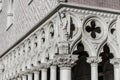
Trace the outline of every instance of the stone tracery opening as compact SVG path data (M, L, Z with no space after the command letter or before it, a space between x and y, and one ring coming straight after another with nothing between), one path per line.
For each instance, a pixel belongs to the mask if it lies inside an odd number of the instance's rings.
M98 65L98 74L99 72L98 76L98 80L114 80L114 73L113 66L110 62L110 58L111 59L114 57L112 53L111 53L109 48L107 44L105 44L103 48L103 50L100 55L102 59L102 63L101 61Z
M77 50L76 50L72 53L80 56L78 57L79 59L75 62L77 63L72 69L72 80L91 80L91 69L90 64L86 62L87 60L88 55L89 56L87 52L86 50L85 52L84 46L80 41L77 45Z

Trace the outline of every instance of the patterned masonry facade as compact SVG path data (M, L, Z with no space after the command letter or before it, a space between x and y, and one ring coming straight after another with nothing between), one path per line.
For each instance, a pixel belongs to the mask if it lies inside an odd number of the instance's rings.
M36 2L33 0L26 1L26 2L19 2L20 0L16 0L14 3L15 3L16 6L14 10L20 13L14 13L14 20L13 20L14 24L9 29L6 30L11 32L13 28L13 30L16 30L17 27L20 27L21 29L19 37L22 36L24 34L25 35L24 31L27 32L27 30L31 32L21 39L21 41L12 47L2 55L0 59L0 80L81 80L81 79L88 79L88 80L119 80L120 79L119 74L120 74L120 12L115 10L97 9L92 7L76 6L69 3L64 3L63 0L60 1L55 1L55 0L52 3L54 3L54 5L50 4L52 0L48 0L44 2L44 0L41 0L40 2ZM34 27L37 27L31 31L29 30L32 29L33 25ZM13 35L12 36L18 35L19 33L19 32ZM37 12L41 10L43 11L43 13L40 12ZM27 29L26 31L25 30L22 31L22 29ZM14 39L13 42L16 41L17 39ZM37 8L35 5L39 5ZM50 10L53 10L50 14ZM101 69L101 67L104 67L103 69ZM8 40L8 43L11 39ZM45 5L42 4L43 2ZM6 19L7 19L7 16L6 16ZM47 16L47 17L44 17L44 16ZM22 25L19 25L19 24L22 24ZM80 72L80 71L83 71L83 72Z

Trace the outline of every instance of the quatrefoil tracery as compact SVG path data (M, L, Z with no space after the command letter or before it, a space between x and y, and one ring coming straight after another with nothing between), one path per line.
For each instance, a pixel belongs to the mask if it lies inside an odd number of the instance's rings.
M90 34L92 38L96 38L96 33L101 33L101 30L99 26L97 26L95 20L92 20L89 25L86 26L86 30L89 34L90 32Z
M105 32L104 34L105 30L104 22L102 22L99 18L93 17L95 18L90 18L85 21L84 26L84 35L86 35L86 37L92 40L99 40L97 41L102 40L103 40L104 36L105 38Z

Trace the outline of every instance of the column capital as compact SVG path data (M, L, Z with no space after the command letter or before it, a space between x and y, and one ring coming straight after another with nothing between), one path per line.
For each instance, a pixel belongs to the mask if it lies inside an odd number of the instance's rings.
M42 63L39 65L40 69L45 69L49 68L50 64L48 63Z
M78 59L78 55L66 54L58 54L60 55L56 55L54 59L54 64L58 65L60 67L73 67L71 66L75 65L75 61L79 60Z
M97 64L102 61L101 57L93 56L87 58L87 62L91 64L92 65Z
M114 65L114 67L119 67L120 65L120 58L112 58L114 59L110 59L110 63Z
M32 70L33 72L43 70L41 69L46 69L50 67L50 63L42 63L36 66L33 66Z

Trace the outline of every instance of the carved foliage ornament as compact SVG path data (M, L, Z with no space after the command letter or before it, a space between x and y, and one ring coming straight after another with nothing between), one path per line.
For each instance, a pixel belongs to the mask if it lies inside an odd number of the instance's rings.
M66 54L59 54L61 55L56 55L54 58L54 64L56 64L60 66L61 67L71 67L75 65L75 61L79 60L78 59L78 55L74 55L68 54L70 55Z
M102 61L101 57L91 56L93 57L88 57L87 60L87 62L91 64L95 64L101 62Z

